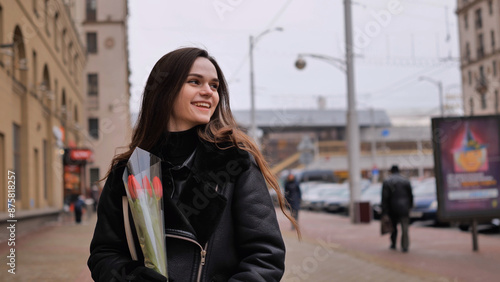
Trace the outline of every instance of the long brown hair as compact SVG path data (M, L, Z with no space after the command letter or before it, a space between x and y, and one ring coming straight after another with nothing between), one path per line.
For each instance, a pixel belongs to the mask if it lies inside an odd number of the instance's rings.
M139 147L145 150L150 150L157 143L164 132L168 133L168 126L173 108L174 102L186 80L190 70L195 60L200 57L210 60L216 69L219 82L218 90L219 102L208 124L198 129L198 135L203 139L214 144L231 143L230 148L235 146L252 154L262 172L265 179L269 186L276 191L280 208L285 215L296 228L300 238L300 233L297 222L290 215L285 208L286 203L276 178L271 172L268 165L260 151L253 141L242 131L238 127L230 109L228 86L222 71L214 58L210 56L206 50L195 48L182 48L173 51L160 58L153 68L149 76L144 90L141 108L136 125L133 131L132 139L126 152L116 155L113 159L109 170L104 178L108 177L113 167L122 161L128 160L135 148Z

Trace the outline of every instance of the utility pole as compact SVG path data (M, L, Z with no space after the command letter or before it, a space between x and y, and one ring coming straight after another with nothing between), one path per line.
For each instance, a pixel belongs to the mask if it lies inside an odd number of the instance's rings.
M350 212L351 222L355 223L359 222L359 210L357 207L361 195L360 186L360 167L359 163L360 155L360 144L358 118L357 115L355 93L354 66L353 62L354 52L352 26L352 21L351 0L344 0L345 24L346 57L347 88L348 102L347 118L348 148L349 181L350 191Z

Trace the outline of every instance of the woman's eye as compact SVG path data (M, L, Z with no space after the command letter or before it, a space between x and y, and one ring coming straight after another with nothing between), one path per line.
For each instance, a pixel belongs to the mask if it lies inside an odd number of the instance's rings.
M212 84L211 86L212 88L217 90L218 89L218 85L216 84Z
M198 85L199 84L198 80L188 80L188 83Z

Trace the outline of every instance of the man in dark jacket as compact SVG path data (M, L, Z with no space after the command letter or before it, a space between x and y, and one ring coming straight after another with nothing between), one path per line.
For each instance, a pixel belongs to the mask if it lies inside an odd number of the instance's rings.
M300 209L301 201L301 191L298 182L295 178L294 174L290 173L287 177L287 180L285 186L285 197L290 206L290 211L295 220L298 221L298 214ZM294 227L292 224L292 229L293 231Z
M382 194L382 214L389 216L392 222L393 229L391 235L391 249L396 249L397 233L397 226L400 222L402 232L401 243L402 251L407 253L409 246L409 238L408 234L409 220L409 216L410 210L413 206L413 197L411 184L408 180L399 174L399 168L397 165L393 165L390 170L391 174L383 183Z

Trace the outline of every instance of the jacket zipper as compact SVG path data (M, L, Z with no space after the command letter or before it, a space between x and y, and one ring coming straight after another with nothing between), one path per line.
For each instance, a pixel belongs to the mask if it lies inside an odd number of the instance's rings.
M198 270L196 282L200 282L202 269L206 262L206 257L207 253L206 250L208 243L209 242L206 243L204 247L196 241L192 239L181 236L176 235L166 234L165 236L167 237L179 239L184 240L191 242L195 244L201 249L200 254L201 258L200 263Z

